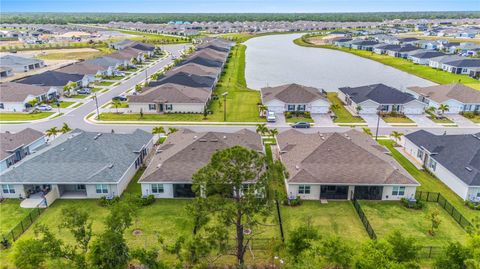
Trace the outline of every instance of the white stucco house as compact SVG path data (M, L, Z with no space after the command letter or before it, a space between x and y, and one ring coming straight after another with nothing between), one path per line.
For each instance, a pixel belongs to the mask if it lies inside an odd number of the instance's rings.
M56 87L48 86L40 86L24 84L12 82L7 82L0 84L0 111L19 112L30 110L31 106L29 102L36 99L40 102L47 101L54 98L57 98L59 94Z
M359 199L372 200L399 200L403 198L414 198L417 187L421 185L401 167L391 156L387 154L388 150L377 143L369 136L361 132L353 130L343 133L305 133L293 129L280 133L277 137L277 151L288 172L289 177L285 179L289 198L299 197L308 200L326 200L330 199L341 200Z
M448 114L457 114L463 112L469 112L480 111L480 91L459 83L452 83L454 84L449 84L426 87L411 87L406 90L419 100L425 103L429 107L433 107L438 109L441 104L448 105L448 110L443 113Z
M405 135L404 143L404 151L420 163L459 196L465 200L480 199L480 133L475 134L447 135L435 135L423 130Z
M46 141L45 137L43 133L29 128L28 128L16 133L4 132L6 133L0 133L0 172L4 171L11 166L19 162L23 159L28 155L35 153L38 149L45 145Z
M416 115L424 113L426 104L416 99L413 95L385 85L383 84L375 84L352 88L348 87L339 88L338 94L338 98L349 107L349 109L361 115L364 114L376 114L378 111L387 113L395 111L399 113Z
M325 95L321 93L318 89L311 87L304 86L296 84L281 85L283 86L262 88L261 91L262 103L268 107L268 110L277 113L283 113L289 111L307 111L311 113L327 113L329 110L329 103Z

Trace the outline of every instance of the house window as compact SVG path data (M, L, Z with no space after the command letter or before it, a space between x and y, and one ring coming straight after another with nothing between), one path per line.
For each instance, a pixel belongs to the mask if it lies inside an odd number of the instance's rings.
M476 196L476 197L480 198L480 191L479 191Z
M156 110L156 104L149 104L149 110Z
M392 196L404 196L405 192L405 187L403 186L394 186L392 192Z
M304 105L298 105L297 107L297 111L305 111L305 107L307 106Z
M102 194L100 193L106 193L104 194L108 193L108 185L104 184L97 184L96 187L96 193Z
M433 171L437 170L436 169L437 162L434 160L430 158L429 164L429 168Z
M288 111L294 111L295 109L295 105L288 105L287 108Z
M4 104L2 103L0 103L0 109L4 109Z
M298 193L301 194L310 194L310 185L299 185L299 189Z
M165 110L170 111L173 109L173 105L171 104L166 104L165 106Z
M76 188L78 191L82 191L86 190L86 186L83 184L78 184L77 183Z
M423 154L424 154L423 150L419 149L417 151L417 158L424 160L423 159Z
M381 105L381 111L388 111L389 109L389 105Z
M15 189L13 185L5 184L7 185L2 185L2 189L4 194L13 194L15 193Z
M151 184L152 193L164 193L164 188L163 184Z

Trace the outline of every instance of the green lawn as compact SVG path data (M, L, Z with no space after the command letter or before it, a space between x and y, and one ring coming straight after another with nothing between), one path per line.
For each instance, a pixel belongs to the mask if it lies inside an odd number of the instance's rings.
M12 229L30 213L33 210L31 209L20 208L20 199L7 199L0 203L0 234L6 234Z
M415 123L414 121L409 118L405 116L406 117L396 117L386 116L382 116L382 119L387 123L409 123L407 124Z
M363 123L365 122L361 117L357 116L353 116L344 106L341 100L338 98L337 93L328 93L327 96L329 100L332 105L332 110L336 116L334 120L335 123Z
M471 118L466 118L475 123L480 123L480 115L475 115Z
M314 122L312 118L296 117L292 117L290 118L286 118L286 122L290 123L303 122L313 123Z
M129 106L128 102L126 101L121 101L119 104L118 108L128 108ZM110 105L111 108L115 108L115 107L112 102Z
M136 37L132 37L128 39L144 42L146 43L161 44L164 44L188 43L190 39L180 36L176 36L164 35L152 33L147 33L138 31L128 30L118 29L114 29L116 30L123 33L134 35L138 36Z
M458 83L459 82L476 89L480 90L480 82L466 75L453 74L427 66L415 64L408 60L387 55L380 55L372 52L339 47L332 45L318 45L308 44L309 47L314 47L338 50L376 61L403 71L434 82L440 84ZM303 46L302 42L297 41L296 44Z
M417 169L413 164L393 147L394 142L391 140L379 140L379 143L387 147L391 151L392 155L421 185L417 190L422 191L439 192L463 214L467 218L472 219L476 216L480 217L480 211L475 211L470 209L464 205L464 201L444 184L444 183L425 172Z
M104 81L97 81L99 82L95 82L91 83L94 85L103 86L109 86L113 84L114 84L114 82Z
M441 118L433 117L428 116L429 119L436 123L441 124L450 124L454 123L453 121L446 117Z
M75 103L76 102L71 102L63 101L61 102L60 103L60 108L66 108ZM53 105L53 107L56 107L56 105Z
M462 242L465 239L466 233L444 209L436 203L426 203L426 207L420 210L409 209L405 207L398 201L368 201L364 200L360 202L362 208L374 230L379 238L384 238L395 230L400 231L403 235L415 237L420 244L426 246L446 246L449 242L458 241ZM431 222L428 216L436 209L440 213L438 218L442 221L434 237L427 233L431 226Z
M181 113L175 114L176 113L168 114L144 114L142 119L139 113L134 114L100 113L100 120L105 121L203 121L203 114L179 114Z
M69 98L80 99L84 99L90 97L90 95L88 94L75 94L77 95L73 95L69 96Z
M91 91L92 93L97 92L103 90L102 88L97 88L99 87L91 89Z
M0 113L0 121L28 121L42 119L50 116L55 113L53 112L35 112L31 113Z
M366 240L369 238L351 202L347 201L330 201L326 204L322 204L318 201L303 201L302 205L295 207L282 206L281 211L284 229L288 240L289 232L300 226L306 225L309 220L314 227L317 228L318 232L323 235L337 235L345 239L353 244L356 244Z

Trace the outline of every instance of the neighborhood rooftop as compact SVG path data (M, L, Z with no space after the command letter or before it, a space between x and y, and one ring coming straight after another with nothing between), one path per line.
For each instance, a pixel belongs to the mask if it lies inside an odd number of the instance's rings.
M410 87L409 90L413 91L421 95L440 103L453 99L459 101L463 103L480 103L480 91L474 89L459 83L453 83L451 84L439 85L427 87Z
M21 102L25 100L29 96L36 96L48 93L50 87L46 86L40 86L24 84L12 82L6 82L0 84L0 101L4 103L11 102Z
M415 99L412 95L401 91L392 87L382 84L375 84L371 85L351 88L347 87L339 88L340 91L350 96L351 99L357 104L367 100L372 100L378 103L383 104L404 104L409 102Z
M320 93L320 92L317 88L304 86L296 84L289 84L276 87L270 87L262 88L262 98L264 102L276 99L286 103L309 103L316 100L321 99L326 100L326 97Z
M3 160L8 157L14 153L15 149L19 148L19 147L28 145L44 136L43 133L30 128L28 128L16 133L4 132L6 133L0 133L0 160Z

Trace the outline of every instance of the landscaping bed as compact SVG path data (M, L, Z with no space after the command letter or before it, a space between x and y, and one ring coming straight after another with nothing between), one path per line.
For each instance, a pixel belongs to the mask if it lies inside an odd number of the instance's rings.
M30 113L0 113L0 121L28 121L41 119L46 118L54 114L54 112L34 112Z
M338 98L337 93L328 93L327 95L328 99L332 105L331 104L331 109L335 115L334 122L337 123L365 123L365 121L359 116L355 116L350 113L344 106L341 100Z
M285 113L286 122L293 123L300 122L304 122L313 123L314 122L309 112L285 112Z
M480 123L480 114L476 114L472 112L469 112L461 114L466 118L470 120L475 123Z
M435 203L430 202L425 204L424 208L417 210L407 208L397 201L372 201L362 200L360 203L365 214L376 234L380 238L384 238L396 230L400 231L404 235L416 238L420 245L427 246L436 246L440 247L445 246L451 242L458 241L463 242L467 233L461 227L442 207ZM440 225L435 231L435 235L430 235L431 223L430 214L435 211L439 212Z

